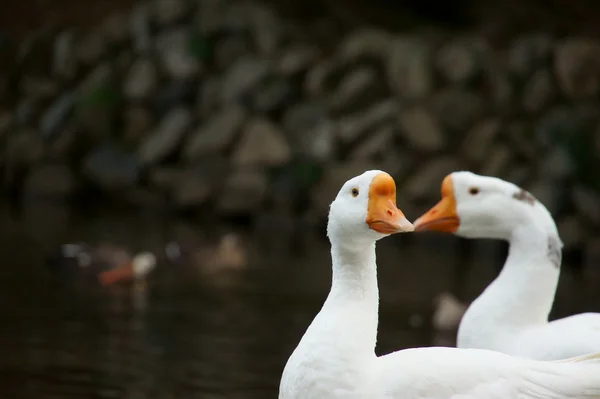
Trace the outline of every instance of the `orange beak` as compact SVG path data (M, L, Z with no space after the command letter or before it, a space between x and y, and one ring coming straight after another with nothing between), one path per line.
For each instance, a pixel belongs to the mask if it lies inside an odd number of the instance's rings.
M434 231L450 233L455 233L460 225L459 217L457 213L456 200L454 194L452 178L449 174L443 179L441 190L441 195L442 199L430 210L415 221L415 231Z
M396 187L393 179L388 173L379 173L372 181L369 192L369 197L368 212L366 222L372 230L376 231L383 234L393 234L403 232L410 232L414 231L414 227L412 223L408 221L401 210L396 207Z

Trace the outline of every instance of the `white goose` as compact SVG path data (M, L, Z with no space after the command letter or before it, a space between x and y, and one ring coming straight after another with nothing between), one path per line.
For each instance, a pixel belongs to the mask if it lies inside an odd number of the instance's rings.
M600 398L600 353L559 362L544 362L514 357L494 351L434 347L403 350L379 357L375 356L375 350L378 322L378 292L375 249L376 241L390 234L413 230L413 226L396 206L396 190L394 180L386 173L379 171L369 171L346 182L331 205L327 230L331 245L333 275L331 291L322 308L311 324L286 364L281 380L279 394L279 399L359 399L380 399L387 398L420 399L453 398L457 399L536 398Z
M548 317L553 303L560 272L562 243L552 216L545 207L528 192L509 182L494 177L482 176L464 171L451 173L443 181L441 191L442 200L414 223L417 231L430 231L451 232L466 238L483 238L507 240L510 244L509 255L500 274L470 306L461 320L458 333L457 346L463 348L478 348L495 350L513 355L542 360L562 359L600 351L600 313L584 313L549 322Z

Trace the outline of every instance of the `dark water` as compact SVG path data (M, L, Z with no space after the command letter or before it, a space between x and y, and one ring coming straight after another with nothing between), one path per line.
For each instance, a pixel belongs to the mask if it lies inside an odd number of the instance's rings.
M151 215L105 214L81 218L55 207L35 205L18 221L0 215L1 261L0 306L0 398L276 398L280 374L288 357L321 305L329 289L330 267L327 243L319 233L309 239L308 251L297 259L280 259L265 257L251 249L248 269L210 278L192 268L173 267L161 262L146 284L127 284L102 289L94 285L68 283L42 266L43 255L56 244L74 240L113 242L135 250L146 249L159 251L167 240L199 228L181 221L159 222ZM453 237L426 238L402 236L383 240L378 247L381 300L380 332L377 352L382 353L401 348L436 343L429 321L432 309L431 300L436 293L449 290L466 299L471 299L490 281L501 262L502 248L493 243L463 246ZM578 275L565 272L557 298L556 315L593 309L599 298L596 289L588 287ZM466 262L460 260L470 250L470 267L457 267Z

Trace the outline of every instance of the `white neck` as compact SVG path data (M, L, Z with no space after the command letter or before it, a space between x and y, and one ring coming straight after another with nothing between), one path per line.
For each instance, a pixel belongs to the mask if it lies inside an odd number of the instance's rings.
M560 242L557 233L548 231L543 225L532 222L516 227L509 240L510 245L508 257L500 274L471 305L464 316L459 329L459 346L481 347L479 339L486 339L485 345L497 350L489 340L495 341L497 334L518 330L528 327L547 323L549 314L552 307L560 271L549 251L549 241ZM561 251L556 246L555 251Z
M361 348L369 352L374 352L376 341L378 322L378 307L379 297L377 279L375 243L371 243L364 247L353 248L332 244L331 252L333 269L331 290L319 315L326 313L328 319L334 318L337 322L335 326L331 326L347 338L344 343L349 345L356 349Z
M321 397L349 398L368 397L370 373L364 371L374 369L368 364L376 359L375 352L378 318L378 292L376 268L375 242L359 248L350 248L332 244L332 252L333 274L331 290L322 308L309 327L285 367L280 388L280 398ZM338 392L337 396L331 393Z

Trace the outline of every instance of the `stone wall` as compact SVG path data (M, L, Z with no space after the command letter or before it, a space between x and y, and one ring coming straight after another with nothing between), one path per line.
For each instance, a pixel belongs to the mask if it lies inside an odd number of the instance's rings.
M224 215L251 214L268 209L306 215L323 215L343 180L368 168L383 168L397 178L399 205L413 218L437 200L441 179L452 170L467 169L508 179L531 190L556 216L568 248L578 247L599 231L600 219L597 170L600 141L598 96L600 85L600 43L580 38L554 39L541 33L517 37L507 49L495 49L476 37L427 30L396 35L365 27L333 40L335 49L311 38L311 33L279 17L263 5L250 2L159 0L138 5L129 15L117 15L80 36L70 31L35 33L22 47L10 73L0 83L0 95L8 106L0 110L0 129L2 184L11 190L23 186L24 195L65 198L92 187L109 196L141 206L166 205L180 209L202 209Z

